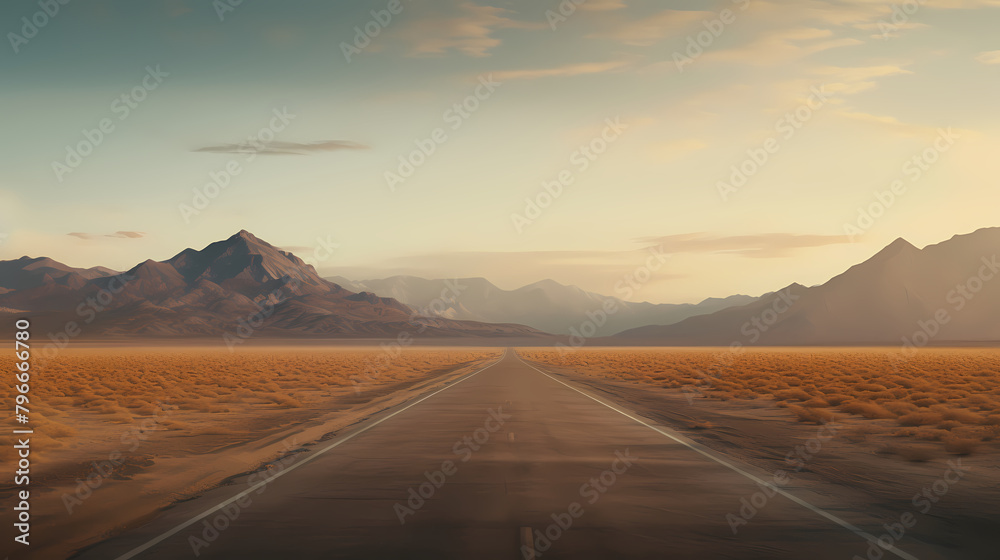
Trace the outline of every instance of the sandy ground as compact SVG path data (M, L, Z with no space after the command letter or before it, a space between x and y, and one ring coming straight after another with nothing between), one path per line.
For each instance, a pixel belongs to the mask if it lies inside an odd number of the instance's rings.
M75 406L68 400L45 407L51 421L38 428L39 436L33 443L31 554L12 546L13 527L5 523L0 554L16 558L66 558L74 550L85 547L152 516L163 507L195 497L237 475L272 468L274 460L299 453L384 410L467 373L501 352L494 349L475 352L438 350L413 351L368 378L358 389L338 378L330 385L297 392L305 402L292 408L262 399L247 398L228 403L224 413L191 407L192 399L165 399L151 410L128 409L129 421L122 422L96 408ZM14 501L9 479L0 488L0 510L6 518ZM375 348L349 348L332 351L334 361L345 352L354 357L380 354ZM147 356L148 348L109 351L115 355ZM109 352L104 348L79 349L82 355ZM73 431L54 439L45 435L57 429ZM419 362L421 368L402 373L396 369ZM474 356L480 358L462 363L447 362L447 358L465 358ZM0 461L3 472L14 472L12 461ZM316 356L329 357L327 350L315 349ZM68 356L72 365L81 354ZM302 379L310 379L313 372L306 372ZM240 391L239 382L229 389ZM220 359L231 360L227 352ZM133 387L134 394L146 394Z

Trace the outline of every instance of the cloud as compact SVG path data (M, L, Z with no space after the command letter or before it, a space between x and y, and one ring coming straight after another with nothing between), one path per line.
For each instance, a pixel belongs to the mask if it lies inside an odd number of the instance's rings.
M778 233L732 236L718 236L702 232L698 233L679 234L659 237L648 237L637 239L637 242L658 247L666 253L725 253L757 258L773 258L789 256L794 250L799 249L851 243L850 237L843 235L821 235Z
M607 62L605 63L583 63L551 68L514 70L494 72L493 77L500 82L504 81L524 79L534 79L550 77L565 77L609 72L626 66L626 62Z
M676 159L693 152L703 150L710 146L704 141L696 138L690 138L664 142L656 143L651 146L654 157L659 161L670 161Z
M1000 64L1000 50L996 50L994 51L985 51L980 53L976 56L975 60L983 64L991 65Z
M837 26L850 26L856 29L875 32L869 37L883 40L898 37L902 31L929 28L928 24L914 21L910 18L926 17L928 15L912 11L912 5L919 4L918 10L963 10L1000 6L1000 0L921 0L903 8L904 2L895 2L879 0L840 0L836 3L825 0L796 0L786 3L754 0L754 11L770 9L775 16L784 16L788 19L797 18L801 21L810 21ZM788 8L794 3L794 11Z
M898 65L885 65L860 67L846 67L824 66L815 68L811 71L824 79L823 90L838 95L853 95L876 87L875 78L879 78L891 76L912 74L914 73Z
M626 8L627 7L624 0L584 0L584 2L579 5L579 9L585 11L612 11Z
M489 51L499 46L502 41L493 35L497 30L510 28L523 29L541 29L546 27L544 23L516 21L508 16L511 12L502 8L478 5L469 1L458 1L424 6L428 13L422 17L402 23L391 33L398 39L409 45L409 56L439 56L454 52L473 57L484 57L489 55Z
M725 48L717 48L713 45L705 49L703 54L690 61L700 65L706 62L716 62L769 67L776 67L806 58L811 55L832 49L862 45L865 41L852 37L836 37L832 30L808 26L790 26L785 28L757 30L753 38L738 45ZM642 71L650 72L683 70L672 57L667 57L645 66ZM685 47L678 41L676 55L685 55Z
M257 144L248 143L215 145L198 148L192 151L199 152L243 154L280 155L305 155L313 153L328 152L344 150L360 150L369 149L369 146L351 141L328 140L315 142L301 143L276 141L265 144L261 143Z
M119 231L112 234L96 234L77 232L68 233L67 235L79 238L80 239L89 240L107 238L132 239L142 238L146 236L145 232L125 231Z
M636 20L627 20L620 18L615 21L610 22L606 29L591 34L588 38L611 39L630 46L650 46L672 35L676 34L707 17L711 16L712 12L705 11L665 10L648 17Z
M878 32L871 35L871 38L888 40L886 39L896 38L900 36L900 32L929 28L930 26L926 24L917 22L902 22L894 23L883 20L876 22L854 25L858 29Z
M816 53L836 48L854 46L864 44L861 40L849 37L834 38L832 30L808 27L799 27L776 31L770 31L748 44L730 49L708 52L701 58L730 62L759 65L769 65L801 59Z
M839 116L880 127L893 133L908 137L926 138L937 135L942 127L903 122L894 117L886 115L878 115L857 111L853 111L846 110L838 113ZM971 130L960 129L949 127L948 128L964 134L974 134Z
M936 0L932 3L924 1L920 4L926 4L926 7L942 10L949 9L964 10L1000 6L1000 0ZM854 0L862 3L866 3L870 0Z

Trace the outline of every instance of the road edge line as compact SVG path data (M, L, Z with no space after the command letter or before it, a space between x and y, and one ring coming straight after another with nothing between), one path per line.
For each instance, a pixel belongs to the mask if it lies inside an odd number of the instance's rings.
M893 545L888 549L878 544L877 538L852 524L811 504L776 486L767 482L731 463L715 455L696 442L689 442L681 439L626 412L619 409L547 373L528 363L515 351L514 355L524 364L545 376L638 423L729 469L745 477L778 493L786 498L847 529L870 543L874 543L882 549L892 553L905 560L918 560L917 558L899 549Z
M116 558L116 560L128 560L150 549L206 517L218 511L277 479L310 462L324 453L350 440L387 420L432 397L486 370L503 361L510 349L505 348L504 353L494 362L476 371L462 377L456 381L397 410L339 439L300 461L282 470L265 480L254 485L230 498L184 522L156 537Z

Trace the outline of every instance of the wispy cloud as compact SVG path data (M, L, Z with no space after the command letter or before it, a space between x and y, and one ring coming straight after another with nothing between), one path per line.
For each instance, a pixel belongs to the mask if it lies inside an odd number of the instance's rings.
M110 234L96 234L79 232L75 232L66 234L80 239L89 240L107 238L130 239L142 238L146 236L146 232L124 231L120 231Z
M856 28L875 32L870 37L876 39L885 39L896 38L900 36L902 32L929 28L930 26L926 24L917 22L903 22L891 23L884 20L883 21L860 24L855 25Z
M852 67L820 66L811 71L823 79L823 89L837 95L853 95L874 88L876 84L876 79L891 76L914 74L900 65L887 64L876 66Z
M587 0L578 6L580 10L587 11L611 11L623 9L627 7L624 0Z
M877 126L885 130L902 136L923 138L935 136L941 127L916 123L910 123L901 121L895 117L886 115L879 115L858 111L845 110L838 113L839 116L849 119ZM972 131L962 130L963 135Z
M627 63L619 61L620 62L590 63L583 63L550 68L513 70L494 72L494 78L499 81L503 81L552 77L563 77L603 73L623 68Z
M286 142L277 141L264 144L247 143L235 144L225 144L202 147L193 151L198 152L242 154L281 155L305 155L315 153L329 152L345 150L362 150L369 149L369 146L351 141L333 140L306 143Z
M638 238L637 242L652 246L657 246L666 253L726 253L758 258L773 258L789 256L794 250L850 243L851 239L844 235L825 235L778 233L731 236L719 236L702 232L698 233L679 234L659 237Z
M494 35L499 29L541 29L547 27L541 22L526 22L512 19L510 10L491 6L484 6L468 1L451 1L424 6L425 13L415 19L403 23L389 32L407 44L409 56L439 56L454 52L474 57L484 57L503 42Z
M703 150L709 147L708 143L698 138L688 138L664 142L656 143L651 146L651 149L655 158L660 161L671 161L693 152Z
M768 65L801 59L816 53L832 49L865 44L861 40L849 37L835 37L831 30L811 27L801 27L769 32L748 44L726 50L712 51L705 54L703 58L721 61L758 65Z
M991 65L1000 64L1000 50L996 50L994 51L985 51L980 53L975 59L979 62L984 64Z
M713 14L707 11L681 10L665 10L641 19L633 19L617 18L610 20L606 19L602 30L593 33L588 37L593 38L614 40L629 46L648 46L653 45L668 37L679 34L690 26Z

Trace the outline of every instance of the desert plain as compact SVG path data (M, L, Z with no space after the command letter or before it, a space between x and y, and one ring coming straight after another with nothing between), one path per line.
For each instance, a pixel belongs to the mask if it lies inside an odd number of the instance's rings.
M790 485L823 495L850 496L850 506L892 524L893 513L927 508L929 515L913 533L973 551L987 550L989 534L997 528L996 504L1000 504L1000 355L987 348L922 349L911 353L892 348L764 348L734 352L727 348L517 348L516 352L529 364L637 416L673 429L725 458L763 473L779 473ZM246 347L238 350L192 346L107 347L82 345L63 351L34 371L31 410L35 433L32 448L33 521L37 529L38 557L61 558L153 519L158 513L256 472L266 472L284 457L300 453L496 361L503 352L501 348L419 347L390 350L376 346L285 345ZM939 494L933 485L957 465L961 477ZM8 469L15 459L12 448L3 448L0 460ZM13 392L3 396L4 406L13 407ZM741 511L740 496L733 496L733 512ZM741 513L728 521L739 528ZM4 486L0 491L7 498L13 488Z

